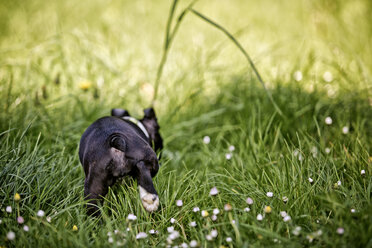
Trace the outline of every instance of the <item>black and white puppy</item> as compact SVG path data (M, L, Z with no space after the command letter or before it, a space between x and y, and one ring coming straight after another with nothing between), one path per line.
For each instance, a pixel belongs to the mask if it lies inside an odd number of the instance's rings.
M159 164L156 152L161 150L163 147L162 139L159 133L159 127L155 113L154 108L144 109L144 116L142 120L137 120L129 115L128 111L121 109L112 109L112 116L100 118L88 127L82 136L79 149L79 157L85 173L84 195L88 203L87 210L88 214L96 216L100 214L97 207L97 203L102 201L103 197L107 194L108 188L114 184L116 180L125 176L131 176L137 180L140 193L140 198L145 209L149 212L156 211L159 205L159 198L157 192L154 187L152 179L157 173L159 169Z

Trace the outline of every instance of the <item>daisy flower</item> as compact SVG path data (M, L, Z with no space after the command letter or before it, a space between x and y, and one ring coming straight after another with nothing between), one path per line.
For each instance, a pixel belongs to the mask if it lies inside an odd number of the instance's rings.
M208 211L204 210L202 210L201 213L202 217L206 217L210 215L209 214Z
M298 71L295 71L293 75L294 79L298 82L302 80L303 77L302 72L297 70Z
M135 221L137 218L137 216L133 214L129 213L131 214L128 214L127 220L131 221Z
M23 224L24 222L24 218L22 216L18 216L17 219L18 224Z
M249 197L246 199L246 203L249 205L252 205L253 203L253 199Z
M208 136L204 136L203 139L203 143L205 144L209 144L210 142L210 137Z
M217 195L219 192L217 188L215 187L213 187L210 191L210 195L213 196Z
M264 217L263 216L262 214L258 214L257 217L257 218L258 221L262 221Z
M267 192L266 196L267 194L267 198L268 196L269 198L273 197L273 192Z
M194 207L193 210L193 212L199 212L200 210L200 208L198 207Z
M147 238L148 235L144 232L140 232L136 235L136 239L138 239L136 240L143 239Z
M191 245L189 246L193 248L198 246L198 242L195 240L191 240L189 245Z
M215 215L218 215L220 212L218 208L215 208L213 211L214 216Z
M37 215L39 217L43 217L45 214L46 213L42 210L38 210Z
M7 206L6 208L6 212L11 213L12 213L12 207L11 206Z
M287 196L283 196L282 199L284 203L287 203L288 201L288 197Z
M325 118L325 122L327 125L331 125L333 122L332 118L328 116L328 117Z
M8 232L6 236L8 240L12 241L13 240L14 240L16 236L14 232L13 231L9 231L11 232Z
M337 228L336 232L338 233L336 234L343 235L344 233L344 228L340 227L338 228Z
M192 221L192 223L191 221L189 225L192 227L196 227L197 225L198 224L194 221Z
M244 208L245 213L246 212L249 212L251 210L249 209L251 208L248 207Z
M226 242L230 243L231 241L232 243L232 238L231 237L227 237L226 240Z
M224 205L224 210L227 211L231 211L232 210L232 206L228 203Z
M178 207L182 207L183 205L183 201L182 200L178 200L177 199L176 204Z

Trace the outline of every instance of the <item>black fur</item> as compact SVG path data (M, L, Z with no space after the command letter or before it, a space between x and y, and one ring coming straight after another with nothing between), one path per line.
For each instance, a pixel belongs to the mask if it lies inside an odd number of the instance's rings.
M131 122L121 119L122 116L130 116L127 111L119 109L113 109L111 114L116 116L104 117L99 119L89 126L82 136L79 149L79 157L85 173L84 196L88 201L87 214L99 216L97 205L108 192L108 187L112 186L117 179L128 175L137 179L139 185L143 187L148 193L157 194L153 184L152 179L157 173L159 169L159 164L155 151L160 151L163 147L162 139L159 133L159 127L154 110L151 108L145 110L145 115L141 122L145 127L149 134L150 138L148 139L138 126Z

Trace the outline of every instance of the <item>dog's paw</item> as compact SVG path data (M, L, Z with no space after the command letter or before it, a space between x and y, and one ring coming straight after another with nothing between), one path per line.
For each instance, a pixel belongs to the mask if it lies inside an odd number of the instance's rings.
M145 189L140 186L139 185L140 197L140 198L145 209L149 212L153 212L157 210L159 205L159 199L158 195L149 193Z

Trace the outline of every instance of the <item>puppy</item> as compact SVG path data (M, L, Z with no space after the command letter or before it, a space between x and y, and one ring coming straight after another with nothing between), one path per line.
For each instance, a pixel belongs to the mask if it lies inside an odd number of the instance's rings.
M154 187L152 179L157 173L159 169L158 159L156 155L156 151L160 151L163 147L163 142L159 132L159 127L154 109L150 108L144 110L144 116L142 120L137 120L129 115L128 111L121 109L112 109L112 116L100 118L88 127L81 137L79 151L79 158L85 173L84 196L88 200L87 213L94 216L99 216L99 212L96 204L103 201L103 197L107 194L108 188L114 184L117 179L126 176L131 176L137 180L139 186L140 198L145 209L149 212L156 211L159 205L159 198L157 192Z

